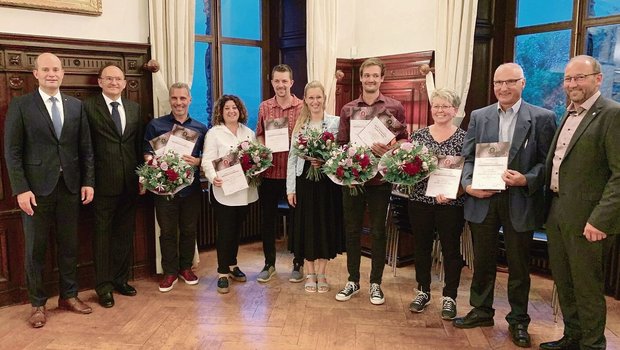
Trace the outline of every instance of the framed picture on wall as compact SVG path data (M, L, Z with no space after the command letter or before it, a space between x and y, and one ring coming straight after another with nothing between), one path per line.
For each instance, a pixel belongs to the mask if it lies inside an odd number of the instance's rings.
M68 13L73 13L94 16L98 16L102 14L102 0L0 0L0 6L6 6L31 9L49 11Z

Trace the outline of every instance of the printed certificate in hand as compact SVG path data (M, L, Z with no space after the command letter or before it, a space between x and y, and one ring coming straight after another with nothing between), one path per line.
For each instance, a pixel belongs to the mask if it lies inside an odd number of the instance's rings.
M221 187L225 195L229 195L245 189L249 187L243 170L236 154L229 154L227 155L212 161L218 177L222 178L222 185Z
M357 145L362 146L366 145L362 141L358 136L358 135L370 122L374 115L373 107L353 107L351 116L350 121L350 142Z
M438 155L438 168L429 175L425 196L434 197L441 194L450 199L456 199L458 193L464 161L464 158L460 156L442 155Z
M510 142L495 142L493 143L482 143L476 144L475 160L474 165L472 183L472 189L495 190L506 190L506 183L500 178L507 168L509 151L510 147Z
M276 118L265 120L265 146L270 149L271 149L272 153L288 151L290 146L289 135L289 126L288 117L283 117L279 118Z
M359 132L358 137L365 146L371 147L375 143L379 143L385 145L389 144L395 137L392 131L386 126L382 120L377 117L375 117Z
M181 156L186 155L191 155L195 146L195 142L189 141L179 136L173 134L169 137L165 147L164 148L164 153L167 153L170 149L176 153Z
M171 136L171 132L167 132L152 139L149 142L155 153L155 155L163 155L164 153L165 147L168 142L169 137Z

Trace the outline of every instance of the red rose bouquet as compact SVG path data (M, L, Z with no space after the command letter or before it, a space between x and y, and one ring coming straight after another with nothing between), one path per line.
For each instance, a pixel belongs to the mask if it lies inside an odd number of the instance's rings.
M378 168L385 181L398 185L399 190L406 194L410 194L415 184L429 176L437 167L437 159L425 146L415 142L405 142L401 144L396 148L385 153L380 159Z
M239 145L231 152L236 154L250 186L254 186L256 187L260 185L261 179L260 174L272 166L272 160L273 158L271 150L258 142L246 140L239 143Z
M322 131L312 128L303 128L295 140L293 140L292 148L296 155L307 160L318 160L325 161L331 156L331 152L337 148L334 135L327 131ZM313 181L318 181L323 177L320 169L312 166L307 170L306 178Z
M358 145L347 144L332 152L332 156L325 163L323 170L334 183L350 187L350 194L354 196L358 194L358 191L363 191L363 187L359 186L371 179L377 174L377 159L372 153L369 147L357 146Z
M194 179L194 168L183 160L179 155L172 151L161 155L157 155L148 160L135 171L139 177L139 182L148 190L158 195L165 195L171 198L178 192L192 183Z

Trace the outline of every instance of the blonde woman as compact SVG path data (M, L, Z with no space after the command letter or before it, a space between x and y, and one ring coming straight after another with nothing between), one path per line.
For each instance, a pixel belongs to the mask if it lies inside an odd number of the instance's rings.
M326 177L317 182L306 179L306 173L309 167L320 167L323 163L318 160L307 161L297 156L293 152L289 152L287 171L287 194L289 205L294 208L293 228L289 246L296 256L302 256L306 259L304 264L307 274L304 288L306 292L316 292L323 293L328 292L330 288L326 278L326 268L328 260L334 258L336 254L342 251L343 241L341 189ZM320 82L312 81L305 86L302 110L293 130L293 141L304 128L312 128L333 133L334 137L338 131L339 117L325 114L325 102L326 98L324 88Z

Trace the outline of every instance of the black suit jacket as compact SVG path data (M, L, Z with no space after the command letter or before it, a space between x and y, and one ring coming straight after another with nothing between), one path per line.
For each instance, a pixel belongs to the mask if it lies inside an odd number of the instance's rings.
M111 117L110 112L102 94L98 94L85 100L84 105L89 121L95 159L95 181L98 195L116 196L124 193L137 194L138 190L138 179L135 171L138 165L143 162L142 150L143 126L139 104L122 97L122 104L125 111L126 125L122 135L119 134Z
M64 113L64 120L60 140L56 136L51 118L38 90L25 95L13 98L9 106L5 123L4 147L6 163L14 196L31 190L36 195L49 195L55 188L60 176L61 166L65 184L72 193L79 193L81 186L94 186L94 177L93 154L88 120L80 100L61 93Z

